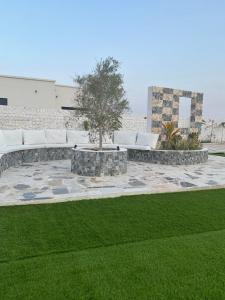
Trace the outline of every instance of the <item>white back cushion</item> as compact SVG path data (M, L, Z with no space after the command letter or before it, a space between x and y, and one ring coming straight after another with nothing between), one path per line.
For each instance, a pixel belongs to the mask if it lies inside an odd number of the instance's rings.
M114 134L114 144L116 144L121 145L119 144L128 145L135 145L136 143L136 139L137 133L132 131L115 131Z
M22 130L20 129L16 129L14 130L2 130L3 135L4 137L5 143L7 146L22 145L23 143L23 137Z
M67 130L67 138L68 144L72 145L79 144L88 144L89 142L89 132L87 131L70 130Z
M5 146L5 140L2 130L0 130L0 147L3 146Z
M109 135L105 135L104 137L103 135L103 144L112 144L112 139Z
M159 136L159 134L147 133L138 133L137 138L137 140L136 145L149 146L153 149L155 149L156 148Z
M25 145L33 145L42 144L46 144L45 130L23 130L24 144Z
M66 130L49 129L47 130L45 130L46 138L46 142L49 144L66 144Z

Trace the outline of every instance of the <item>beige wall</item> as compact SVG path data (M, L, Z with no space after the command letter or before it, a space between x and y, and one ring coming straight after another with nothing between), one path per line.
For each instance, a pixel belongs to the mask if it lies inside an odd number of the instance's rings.
M81 118L78 119L74 117L73 111L68 111L60 109L28 108L20 107L0 106L0 129L63 129L67 128L70 129L74 129L83 130L83 119ZM144 115L124 114L122 120L122 130L146 132L147 125L147 121Z
M55 85L56 103L57 106L60 107L65 106L69 107L74 106L75 90L75 88L70 86L59 85Z
M0 76L0 98L8 98L8 106L40 108L59 108L62 106L71 106L73 105L72 101L74 92L74 87L55 85L55 81L51 80L36 79L30 78L16 77L4 76Z

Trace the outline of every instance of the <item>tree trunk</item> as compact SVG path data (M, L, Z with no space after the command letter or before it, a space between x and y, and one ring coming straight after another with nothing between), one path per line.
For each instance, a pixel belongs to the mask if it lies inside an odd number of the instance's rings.
M102 150L102 131L100 128L99 133L99 149Z

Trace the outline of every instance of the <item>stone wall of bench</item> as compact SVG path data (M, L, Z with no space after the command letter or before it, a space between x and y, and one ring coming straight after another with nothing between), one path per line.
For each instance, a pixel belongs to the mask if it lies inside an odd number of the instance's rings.
M16 151L7 153L2 155L0 159L0 174L7 169L11 167L33 162L45 161L58 160L64 160L71 159L72 155L72 149L67 147L62 147L58 148L47 148L29 149Z
M192 151L180 151L158 150L141 150L127 149L127 159L133 161L138 161L158 164L175 165L183 165L198 164L207 162L208 158L208 151L207 149ZM64 147L58 148L47 148L29 149L16 151L7 153L2 155L0 159L0 175L5 170L11 167L33 162L45 161L58 160L65 160L72 159L73 153L72 148ZM75 169L79 166L74 166Z
M207 162L208 158L208 150L206 149L199 150L185 151L163 150L152 150L148 151L144 150L138 150L128 149L128 160L145 162L157 164L172 165L191 165L203 163Z

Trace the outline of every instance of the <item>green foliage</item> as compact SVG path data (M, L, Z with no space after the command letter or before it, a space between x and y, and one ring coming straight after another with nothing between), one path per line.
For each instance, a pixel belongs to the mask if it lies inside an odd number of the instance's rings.
M197 150L201 149L201 143L199 140L199 135L196 133L190 133L187 138L183 138L180 134L180 130L179 128L175 128L175 124L172 122L168 122L170 123L163 124L164 132L166 139L166 140L161 143L161 149L164 150Z
M40 205L30 205L0 208L0 300L68 300L72 299L115 300L147 299L166 300L201 300L205 299L216 300L225 299L224 281L225 239L225 189L216 190L122 197L114 199L104 199Z
M216 153L210 153L210 155L221 156L221 157L225 157L225 152L218 152Z
M89 122L86 120L83 121L83 126L85 131L88 131L90 128Z
M167 142L172 142L175 137L179 134L180 130L179 128L175 128L175 123L173 122L170 122L163 124L164 131L167 139L169 141Z
M175 128L175 123L171 122L169 122L161 125L163 125L164 132L166 139L166 140L162 142L161 148L164 149L170 150L174 150L177 148L177 144L180 142L181 136L179 135L180 131L180 129L179 128Z
M189 150L198 150L202 148L201 145L201 143L199 139L199 135L196 133L190 133L188 136L187 141L189 146Z
M122 125L122 116L124 112L128 110L129 107L128 102L125 96L125 91L123 87L123 77L118 71L120 65L119 62L111 57L109 57L97 63L96 67L93 73L85 76L78 76L75 80L78 86L77 96L75 100L79 108L79 113L87 119L89 125L89 129L99 135L99 147L102 148L102 139L104 135L110 135L114 130L118 130Z

